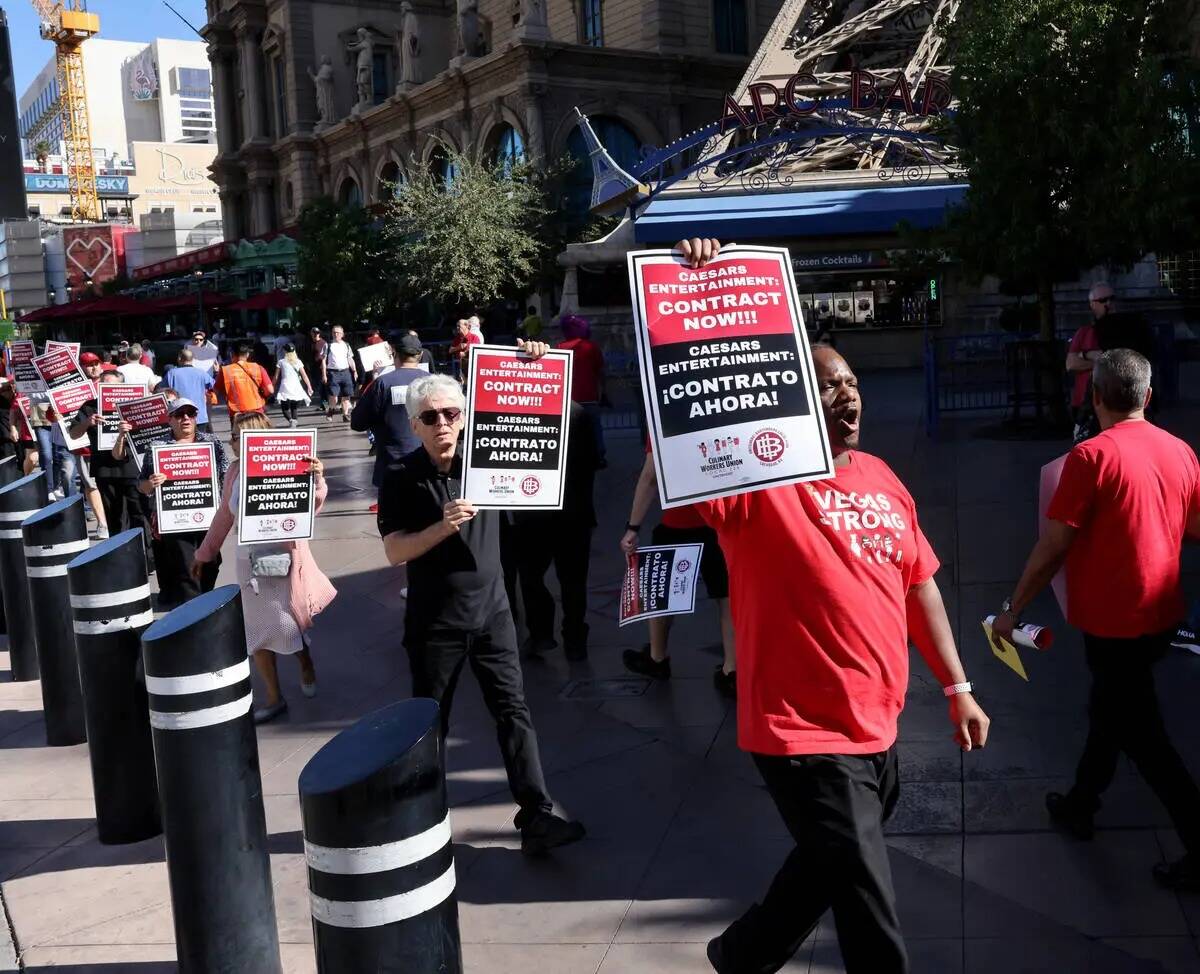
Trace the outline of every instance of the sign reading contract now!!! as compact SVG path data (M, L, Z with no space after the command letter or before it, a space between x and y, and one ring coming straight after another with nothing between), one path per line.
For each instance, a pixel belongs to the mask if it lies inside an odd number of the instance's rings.
M309 458L316 454L316 430L300 430L281 432L270 430L242 430L239 453L240 461L238 502L238 545L306 540L312 537L315 512L315 486Z

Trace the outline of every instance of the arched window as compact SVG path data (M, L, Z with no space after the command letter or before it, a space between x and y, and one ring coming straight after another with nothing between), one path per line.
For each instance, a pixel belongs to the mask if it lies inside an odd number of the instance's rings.
M403 174L395 161L389 161L380 171L378 183L376 189L376 199L380 202L385 202L397 195L404 181Z
M430 172L448 189L452 186L458 174L457 166L452 156L444 145L438 145L430 155L428 164Z
M593 130L614 161L625 170L632 173L641 157L641 146L637 137L625 123L615 117L599 115L588 118ZM581 129L577 125L567 138L567 151L577 162L566 182L566 206L571 213L582 214L588 210L592 192L592 170L588 148Z
M506 170L525 160L525 148L523 140L520 134L512 125L504 123L494 129L489 137L486 155L489 162L502 164Z
M338 195L338 201L341 206L346 207L361 207L363 202L361 190L357 182L351 177L346 177L341 184Z

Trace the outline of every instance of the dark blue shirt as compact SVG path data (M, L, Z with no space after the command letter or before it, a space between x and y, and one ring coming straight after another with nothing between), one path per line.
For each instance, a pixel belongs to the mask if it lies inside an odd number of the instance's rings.
M358 432L373 432L376 458L373 480L374 486L382 486L386 471L401 459L422 445L413 430L406 409L407 388L410 384L429 375L426 371L414 368L399 367L383 375L372 382L360 397L351 414L351 427Z

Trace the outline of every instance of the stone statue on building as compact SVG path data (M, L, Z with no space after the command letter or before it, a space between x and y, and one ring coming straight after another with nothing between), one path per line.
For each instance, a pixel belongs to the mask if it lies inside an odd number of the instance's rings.
M457 0L457 12L460 48L459 55L466 57L473 57L478 56L486 52L486 44L484 39L478 7L478 0Z
M421 83L419 67L420 43L418 18L410 0L403 0L401 7L401 22L399 52L399 82L396 90L401 90Z
M330 56L323 56L320 67L314 74L311 64L308 68L308 73L314 84L316 91L318 117L317 128L321 129L333 124L336 116L335 112L333 70Z
M546 0L516 0L516 6L518 10L518 17L516 21L517 35L524 39L550 39L547 15Z
M357 99L354 111L359 112L372 105L374 90L373 80L374 72L374 41L368 28L361 27L356 31L357 41L347 44L347 50L352 53L357 52L356 67L355 71Z

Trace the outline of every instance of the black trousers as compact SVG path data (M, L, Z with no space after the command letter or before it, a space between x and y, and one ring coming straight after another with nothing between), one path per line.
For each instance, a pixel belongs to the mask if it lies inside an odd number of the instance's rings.
M721 935L721 949L736 974L770 974L781 969L815 928L825 910L832 908L847 974L907 974L909 967L895 906L895 898L882 825L894 807L899 795L898 764L894 747L885 753L862 755L804 755L789 757L754 755L754 759L796 845L777 874L761 903L753 906Z
M191 575L190 571L195 558L196 551L203 541L206 532L201 531L164 535L153 544L161 602L184 602L213 589L221 564L220 558L203 565L199 584Z
M1089 704L1089 732L1071 795L1083 808L1094 811L1100 807L1100 797L1113 780L1120 752L1125 752L1134 763L1139 773L1165 806L1186 849L1191 855L1200 855L1200 791L1168 737L1161 714L1152 668L1166 653L1173 633L1149 635L1132 639L1109 639L1084 634L1086 657L1092 676Z
M155 553L152 543L148 499L137 490L137 480L122 478L113 479L97 477L96 482L101 499L110 536L114 536L133 527L142 531L150 571L156 571Z
M586 644L588 629L586 622L588 576L592 527L586 523L572 523L568 518L558 516L550 523L547 529L525 530L518 524L517 569L526 614L525 622L531 636L535 638L552 638L555 618L555 602L545 583L545 575L550 565L554 565L560 588L562 607L562 636L564 644Z
M454 692L465 662L469 664L480 686L485 703L494 721L511 793L520 809L514 822L519 829L541 811L551 812L553 804L548 794L541 765L536 734L525 699L514 626L509 610L495 613L483 630L471 631L435 627L405 638L411 666L414 696L434 698L440 706L443 736L447 735Z
M279 399L277 401L284 419L289 421L297 419L299 407L303 404L301 400L285 400Z

